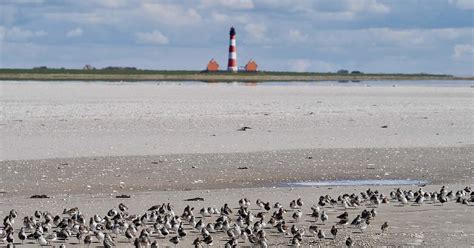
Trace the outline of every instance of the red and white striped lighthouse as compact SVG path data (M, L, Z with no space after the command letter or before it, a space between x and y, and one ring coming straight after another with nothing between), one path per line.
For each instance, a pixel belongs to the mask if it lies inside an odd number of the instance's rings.
M234 27L231 27L230 32L230 41L229 48L228 67L228 71L235 72L239 71L238 70L237 63L236 41L235 38L236 33Z

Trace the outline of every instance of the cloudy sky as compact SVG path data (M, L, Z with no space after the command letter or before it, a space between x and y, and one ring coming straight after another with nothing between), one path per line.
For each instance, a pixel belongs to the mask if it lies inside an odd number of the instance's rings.
M367 72L398 72L411 73L420 72L462 75L474 75L474 0L250 0L153 0L147 1L115 0L0 0L0 68L27 68L43 65L51 67L81 68L86 63L97 67L114 66L131 66L150 69L203 69L211 58L215 58L222 66L226 66L229 26L235 26L237 34L238 65L242 66L250 59L255 59L262 70L297 71L334 71L342 68Z

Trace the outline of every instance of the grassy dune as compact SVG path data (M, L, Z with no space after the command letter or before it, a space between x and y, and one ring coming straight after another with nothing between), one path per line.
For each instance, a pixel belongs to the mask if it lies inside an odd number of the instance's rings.
M264 71L253 73L242 72L238 73L218 72L209 73L197 71L177 71L120 69L112 70L104 70L106 69L94 70L64 69L0 69L0 80L69 80L92 81L192 81L206 81L210 82L219 81L229 82L233 81L254 82L277 81L354 81L393 80L471 80L474 78L464 78L447 75L421 74L348 74L326 73L320 73L278 72L272 72Z

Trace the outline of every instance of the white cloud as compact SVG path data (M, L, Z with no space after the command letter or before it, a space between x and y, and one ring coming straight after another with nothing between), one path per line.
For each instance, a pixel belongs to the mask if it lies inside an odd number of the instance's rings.
M459 44L454 47L453 59L460 61L468 61L472 63L473 60L474 62L474 45L470 44Z
M376 0L348 0L347 3L348 5L350 10L357 12L365 12L382 14L389 13L390 11L390 7L384 4L380 3Z
M312 33L308 42L324 46L337 46L343 48L349 46L374 47L381 46L400 47L404 48L425 47L429 45L439 45L444 42L452 42L456 40L465 40L470 38L474 29L470 28L458 28L436 29L402 29L380 28L367 28L369 29L347 30L323 30Z
M304 59L293 59L295 60L290 60L288 63L292 71L301 72L306 72L312 64L310 60Z
M329 0L321 0L314 2L314 6L310 10L311 12L316 13L328 13L339 14L343 13L347 16L366 13L383 14L389 13L391 9L388 5L381 3L376 0L341 0L337 1Z
M31 38L45 36L47 33L43 30L31 31L33 30L24 29L15 26L11 28L8 28L1 26L0 31L0 37L2 40L5 39L19 41L25 41Z
M266 32L267 28L264 23L249 23L244 26L244 30L249 34L250 41L249 39L246 40L250 43L255 43L264 42L268 40L266 36Z
M213 11L211 15L212 21L219 23L226 23L234 25L237 23L248 23L251 18L246 14L240 14L242 13L236 14L232 14L232 16L228 14L216 11Z
M302 34L299 30L295 29L290 29L289 32L288 36L290 41L297 42L304 42L308 40L308 34Z
M44 14L44 17L50 20L55 21L62 21L79 23L90 24L115 24L119 22L119 20L117 16L107 11L98 11L94 12L81 13L77 12L49 12Z
M198 24L202 19L201 15L193 8L184 8L183 6L172 4L165 4L153 2L154 3L144 3L141 10L140 14L145 14L154 21L167 24L171 26L190 25Z
M69 31L66 33L66 37L77 37L82 36L83 32L84 31L80 28L77 28L73 29Z
M399 45L419 45L425 42L425 36L418 30L395 30L387 28L373 28L366 31L377 41L382 42L386 42Z
M146 33L137 33L136 36L136 42L138 43L147 44L160 45L167 44L169 43L169 39L159 31L157 30L152 31L154 32Z
M474 8L474 1L470 0L449 0L450 3L455 5L457 8L465 10L473 10Z
M222 13L214 12L211 15L213 20L217 22L226 22L231 19L230 18L228 15Z
M127 2L126 0L100 0L96 2L104 7L111 8L117 8L125 6Z
M234 9L253 9L255 6L253 2L253 0L201 0L201 6L205 8L220 6L227 8Z

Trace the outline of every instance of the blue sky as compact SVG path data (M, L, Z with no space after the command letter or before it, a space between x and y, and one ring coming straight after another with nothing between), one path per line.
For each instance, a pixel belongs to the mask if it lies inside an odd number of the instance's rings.
M327 72L340 69L359 70L366 72L438 73L460 75L474 75L474 0L255 0L155 0L151 1L99 0L0 0L0 68L29 68L43 65L51 67L81 68L87 63L99 68L107 66L131 66L150 69L203 69L211 58L215 58L222 67L226 67L229 26L235 26L237 34L238 65L243 66L250 59L255 59L262 70Z

